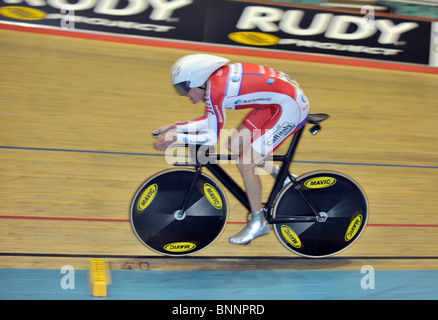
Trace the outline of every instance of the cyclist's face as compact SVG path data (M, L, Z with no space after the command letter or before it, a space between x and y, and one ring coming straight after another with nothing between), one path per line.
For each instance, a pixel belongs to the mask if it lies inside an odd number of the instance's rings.
M204 90L200 88L192 88L185 96L189 97L194 104L195 104L203 100L204 96Z

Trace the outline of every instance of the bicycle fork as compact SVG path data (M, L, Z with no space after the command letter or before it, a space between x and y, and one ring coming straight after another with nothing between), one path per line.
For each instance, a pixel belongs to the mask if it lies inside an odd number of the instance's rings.
M326 221L328 216L327 213L318 211L312 202L305 193L301 190L301 186L294 177L290 175L293 184L292 186L295 190L299 191L298 192L305 201L307 204L311 209L315 215L317 223L318 222L324 222Z
M289 169L294 154L303 131L302 127L294 136L291 145L286 155L287 156L273 156L273 161L281 161L282 163L276 182L270 195L264 210L267 217L268 222L272 224L278 223L299 222L325 222L327 219L327 213L318 211L317 209L307 195L301 190L301 186L295 178L290 174ZM287 176L292 182L292 187L300 194L314 214L314 216L286 217L288 218L272 218L272 211L276 198L282 187ZM311 134L316 134L316 132Z
M175 217L177 220L181 220L185 218L185 211L187 207L190 198L193 190L200 174L201 172L201 165L196 165L196 170L186 195L183 203L180 210L175 212Z
M301 190L301 186L293 176L289 173L289 177L292 182L292 186L300 195L304 199L306 203L314 214L313 216L305 216L274 218L273 219L272 214L267 214L267 219L270 224L284 223L299 222L325 222L328 216L327 213L318 211L317 209L307 195ZM265 212L269 210L272 212L273 208L271 204L271 206L265 205Z

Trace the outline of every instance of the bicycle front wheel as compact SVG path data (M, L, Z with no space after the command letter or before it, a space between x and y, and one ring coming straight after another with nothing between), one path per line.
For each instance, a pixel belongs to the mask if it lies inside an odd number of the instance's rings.
M337 254L351 246L360 236L364 230L368 220L369 210L367 199L363 190L356 182L347 176L336 172L313 172L297 178L302 191L310 200L319 212L324 212L328 215L325 222L310 221L306 222L279 223L274 226L277 237L284 246L291 251L304 257L321 258ZM278 196L274 209L273 218L282 218L306 216L314 216L312 210L296 189L289 185Z
M197 179L184 212L180 211L195 175L195 171L188 169L171 169L158 174L146 181L138 190L132 202L130 215L132 228L137 237L145 246L158 253L173 256L179 256L193 254L206 248L214 242L219 237L226 225L228 210L227 200L220 186L213 180L201 172Z

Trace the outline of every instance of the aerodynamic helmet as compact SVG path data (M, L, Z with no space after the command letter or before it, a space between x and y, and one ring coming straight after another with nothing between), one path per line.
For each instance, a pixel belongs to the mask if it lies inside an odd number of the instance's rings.
M206 54L191 54L193 55L188 55L181 58L175 62L171 69L171 80L180 95L185 95L192 88L196 88L202 86L215 71L230 61L230 60L217 56Z

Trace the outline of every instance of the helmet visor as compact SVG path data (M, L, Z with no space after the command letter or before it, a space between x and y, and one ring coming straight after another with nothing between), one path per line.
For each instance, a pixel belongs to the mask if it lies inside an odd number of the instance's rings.
M175 88L180 95L186 95L191 89L190 85L190 81L185 81L174 85Z

